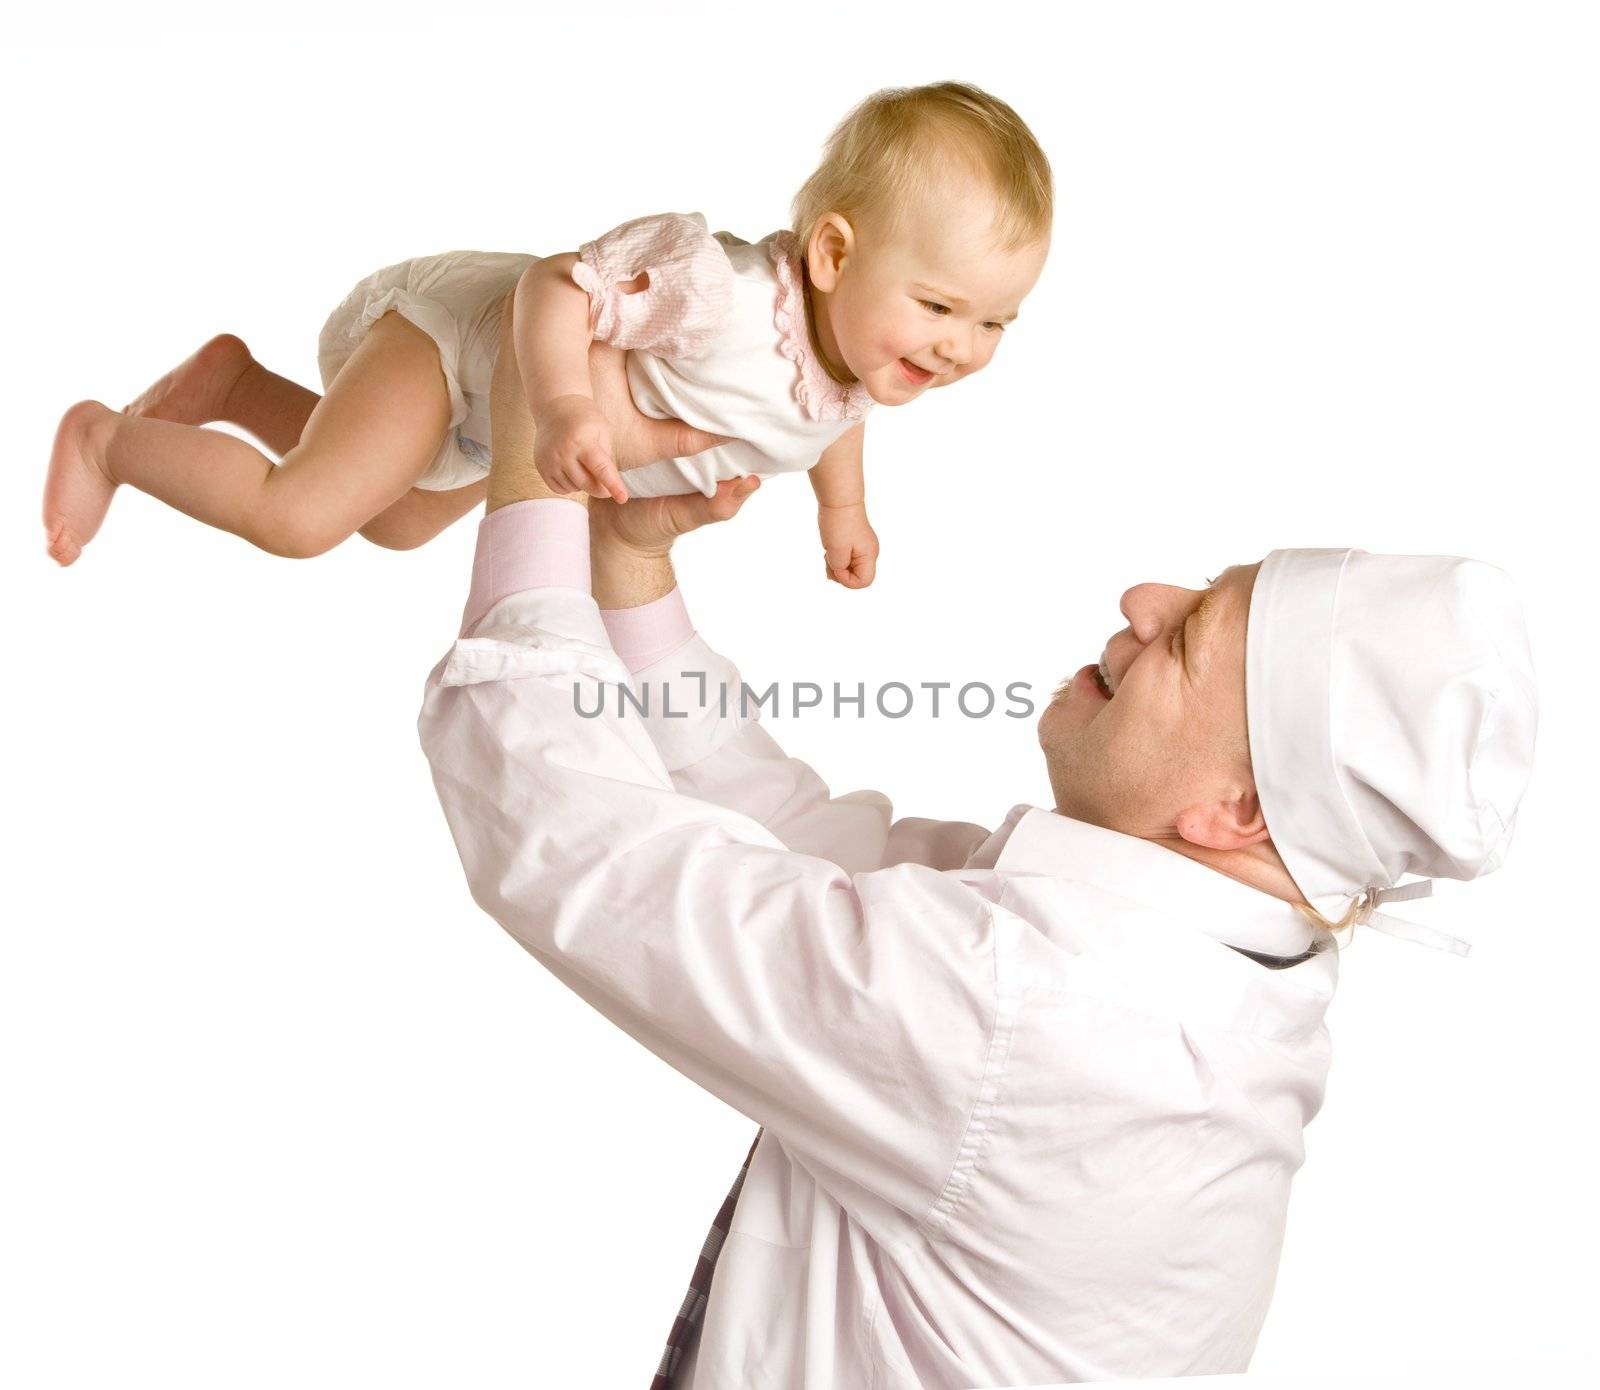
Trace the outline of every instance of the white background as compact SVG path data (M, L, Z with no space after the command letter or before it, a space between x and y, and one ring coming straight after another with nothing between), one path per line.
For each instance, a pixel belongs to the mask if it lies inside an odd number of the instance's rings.
M16 1386L644 1386L706 1230L753 1131L569 997L471 904L413 734L422 678L455 633L474 535L469 521L413 554L353 542L311 563L274 559L125 490L79 565L61 573L44 558L37 500L56 418L86 394L119 405L215 330L237 330L269 366L314 386L317 328L348 287L377 265L453 247L556 252L644 212L693 209L753 240L778 226L834 121L871 89L959 76L1004 95L1035 128L1058 178L1058 229L1047 272L985 375L870 423L868 487L884 550L877 585L854 595L824 583L805 483L771 484L736 525L684 544L679 569L700 627L753 680L1052 680L1099 654L1123 587L1146 578L1188 583L1281 545L1471 554L1508 567L1525 592L1544 698L1539 765L1509 865L1477 885L1449 886L1414 914L1478 942L1465 962L1368 934L1344 958L1328 1104L1312 1126L1257 1372L1491 1372L1575 1366L1593 1314L1596 915L1592 903L1597 310L1600 306L1596 35L1585 5L605 5L595 20L519 6L289 4L247 23L203 4L40 8L7 32L3 70L6 467L3 472L5 815L0 1378ZM989 821L1049 795L1029 722L920 717L770 724L835 784L887 789L903 812Z

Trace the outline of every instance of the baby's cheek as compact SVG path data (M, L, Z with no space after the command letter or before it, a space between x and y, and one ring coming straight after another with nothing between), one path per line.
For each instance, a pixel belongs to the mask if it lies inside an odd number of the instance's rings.
M893 361L901 357L917 357L925 351L932 336L925 326L905 317L883 324L880 334L880 347L886 360Z
M914 336L904 331L896 332L892 331L883 335L878 345L878 359L887 365L892 365L902 357L915 357L921 349Z

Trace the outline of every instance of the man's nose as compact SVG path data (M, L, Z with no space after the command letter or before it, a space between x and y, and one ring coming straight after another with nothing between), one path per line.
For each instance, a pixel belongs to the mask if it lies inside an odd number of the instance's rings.
M1158 638L1168 625L1175 606L1185 591L1171 586L1148 583L1134 586L1123 593L1119 606L1135 638L1144 646Z

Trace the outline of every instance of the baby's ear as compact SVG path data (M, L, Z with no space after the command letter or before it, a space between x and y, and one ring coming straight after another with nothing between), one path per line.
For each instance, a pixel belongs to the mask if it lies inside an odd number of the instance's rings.
M854 232L849 222L838 213L826 213L813 228L806 251L807 267L812 284L822 293L830 293L837 287L844 265L854 249Z

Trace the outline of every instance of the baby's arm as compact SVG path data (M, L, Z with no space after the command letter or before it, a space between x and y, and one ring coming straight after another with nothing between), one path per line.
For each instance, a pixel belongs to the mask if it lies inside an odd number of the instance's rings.
M624 350L641 350L664 358L689 357L705 350L722 332L733 305L734 272L724 247L707 229L703 216L666 213L627 221L574 252L541 259L522 275L514 293L514 340L518 369L536 429L533 460L547 485L559 491L579 491L624 502L628 495L612 457L611 438L594 400L586 362L590 343L597 340Z
M610 432L593 399L588 363L591 340L589 294L571 278L578 253L568 253L539 260L522 274L515 289L512 336L518 371L535 425L534 461L547 486L558 492L582 491L594 497L610 496L621 503L629 496L612 457Z
M827 577L849 588L863 588L872 583L879 549L877 537L867 518L864 497L863 453L865 421L843 433L823 454L809 474L818 502L819 528L825 552Z

